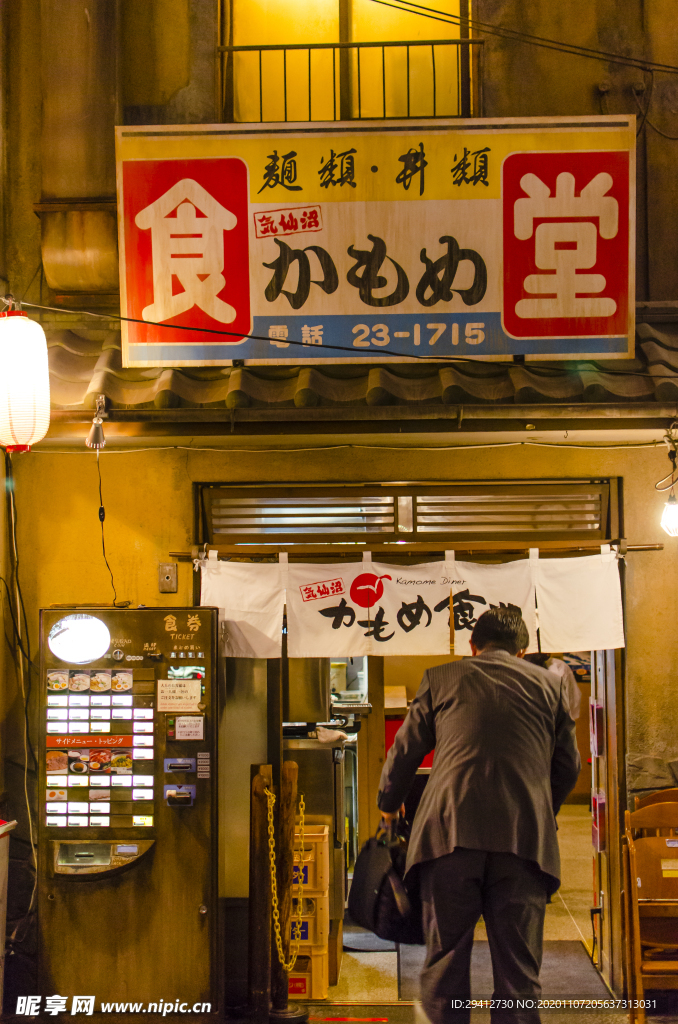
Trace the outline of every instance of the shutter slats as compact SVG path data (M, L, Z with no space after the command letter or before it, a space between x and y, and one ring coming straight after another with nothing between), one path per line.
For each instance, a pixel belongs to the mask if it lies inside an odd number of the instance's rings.
M204 537L211 543L247 542L247 538L265 539L267 544L303 543L305 539L325 543L365 540L369 535L378 535L381 543L440 539L443 545L453 548L455 535L467 541L472 537L507 536L516 541L522 535L534 545L540 539L608 539L609 482L605 481L549 481L495 482L441 485L367 485L352 487L252 487L217 485L202 485Z

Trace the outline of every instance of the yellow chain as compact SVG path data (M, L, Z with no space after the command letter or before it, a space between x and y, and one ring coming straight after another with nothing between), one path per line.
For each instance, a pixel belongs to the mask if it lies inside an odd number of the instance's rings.
M303 795L299 795L299 859L297 909L295 917L290 950L290 961L285 960L281 930L276 868L275 847L275 832L273 811L276 798L274 793L265 787L268 806L268 840L271 883L272 913L275 940L279 961L284 971L289 974L293 970L298 956L302 930L303 898L303 865L305 804Z

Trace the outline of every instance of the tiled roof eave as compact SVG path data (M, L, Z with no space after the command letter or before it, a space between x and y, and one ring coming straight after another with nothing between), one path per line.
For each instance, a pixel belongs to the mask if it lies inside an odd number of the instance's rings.
M88 340L61 329L48 336L53 410L76 413L94 408L97 394L105 394L109 410L165 414L208 412L270 413L274 416L306 410L336 418L359 416L370 408L375 418L424 415L424 410L436 410L444 419L450 407L482 407L487 410L519 407L536 411L539 407L580 409L613 406L625 407L637 419L643 406L662 405L678 401L678 323L639 324L636 359L531 363L456 363L425 365L392 362L384 365L350 366L350 373L338 372L345 367L314 365L275 367L264 366L183 368L123 368L117 331Z

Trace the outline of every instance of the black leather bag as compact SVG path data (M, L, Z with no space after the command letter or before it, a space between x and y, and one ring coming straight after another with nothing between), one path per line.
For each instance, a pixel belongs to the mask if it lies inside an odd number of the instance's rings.
M381 830L364 845L356 861L348 902L349 913L355 923L373 932L382 939L405 944L424 944L421 906L415 872L410 872L406 882L404 878L409 828L401 819L390 831Z

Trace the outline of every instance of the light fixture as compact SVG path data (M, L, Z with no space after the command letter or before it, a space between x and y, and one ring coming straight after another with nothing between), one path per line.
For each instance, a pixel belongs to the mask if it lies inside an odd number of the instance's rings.
M10 452L23 452L44 438L50 423L50 392L48 358L46 338L43 328L17 308L12 296L8 295L3 300L9 308L0 314L0 444Z
M102 449L106 443L102 424L103 422L102 418L105 411L105 395L98 395L96 399L96 412L87 438L85 444L89 447L95 449Z
M678 536L678 504L674 492L676 481L676 465L678 457L678 438L674 432L678 424L674 420L669 427L664 437L668 452L668 457L671 463L671 472L655 484L655 489L659 491L670 491L668 499L664 506L660 524L666 533L671 536Z
M665 505L661 520L661 526L669 536L678 536L678 502L673 492L669 496L668 500Z
M109 649L111 642L109 629L101 619L86 613L77 613L65 616L53 625L48 636L48 646L54 656L65 662L83 665L102 658Z

